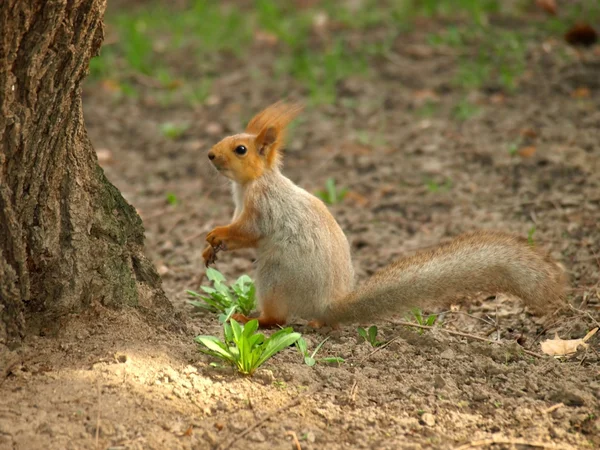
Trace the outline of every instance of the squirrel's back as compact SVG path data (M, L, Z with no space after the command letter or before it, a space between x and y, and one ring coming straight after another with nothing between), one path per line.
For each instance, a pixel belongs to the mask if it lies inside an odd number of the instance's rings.
M335 322L362 321L381 316L383 311L390 313L403 313L414 307L427 309L447 306L453 302L478 293L492 294L507 293L517 296L534 312L543 313L558 305L565 295L566 279L563 269L544 252L531 244L525 239L501 232L480 231L461 235L449 243L430 249L422 250L403 258L380 270L347 297L333 303L327 319Z

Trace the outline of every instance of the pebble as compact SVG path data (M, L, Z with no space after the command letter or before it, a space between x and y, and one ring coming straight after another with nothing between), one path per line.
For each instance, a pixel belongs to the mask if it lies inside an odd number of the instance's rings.
M421 417L421 422L430 427L433 427L435 424L435 418L433 414L429 413L424 413Z
M455 353L451 348L447 349L440 354L440 357L444 359L455 359Z

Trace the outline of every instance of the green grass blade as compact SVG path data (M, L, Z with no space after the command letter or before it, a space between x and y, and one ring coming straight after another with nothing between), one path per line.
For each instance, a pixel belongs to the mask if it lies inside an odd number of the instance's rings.
M311 356L312 357L314 358L316 354L317 354L320 349L329 338L328 336L327 338L326 338L320 342L316 348L313 352Z

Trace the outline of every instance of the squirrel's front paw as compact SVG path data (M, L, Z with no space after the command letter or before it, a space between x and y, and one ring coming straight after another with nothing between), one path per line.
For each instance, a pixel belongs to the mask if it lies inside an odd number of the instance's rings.
M227 236L227 231L226 227L217 227L210 232L207 236L206 240L211 247L217 252L220 250L226 250L226 244L225 240Z
M216 254L217 254L217 250L210 245L208 245L204 250L202 255L205 263L206 268L207 267L211 264L215 263L217 259Z

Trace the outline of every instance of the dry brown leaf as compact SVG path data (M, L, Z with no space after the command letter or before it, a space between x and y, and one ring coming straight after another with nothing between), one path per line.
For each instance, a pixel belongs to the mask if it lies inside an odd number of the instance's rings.
M536 5L540 8L547 12L548 14L555 15L557 14L557 8L556 1L554 0L536 0Z
M591 46L596 42L598 38L598 34L594 28L588 24L584 23L578 23L571 28L565 35L565 39L568 43L572 45Z
M586 340L587 342L598 330L598 326L596 328L590 331L584 338L578 339L563 340L558 337L558 334L555 334L555 338L541 342L540 344L542 352L551 356L564 356L576 353L579 347L587 348Z
M518 152L519 155L524 158L529 158L533 156L534 155L536 151L536 147L534 146L527 146L519 149Z
M590 92L589 88L585 87L579 87L572 92L571 95L572 98L578 98L580 99L585 98L589 98L590 96Z

